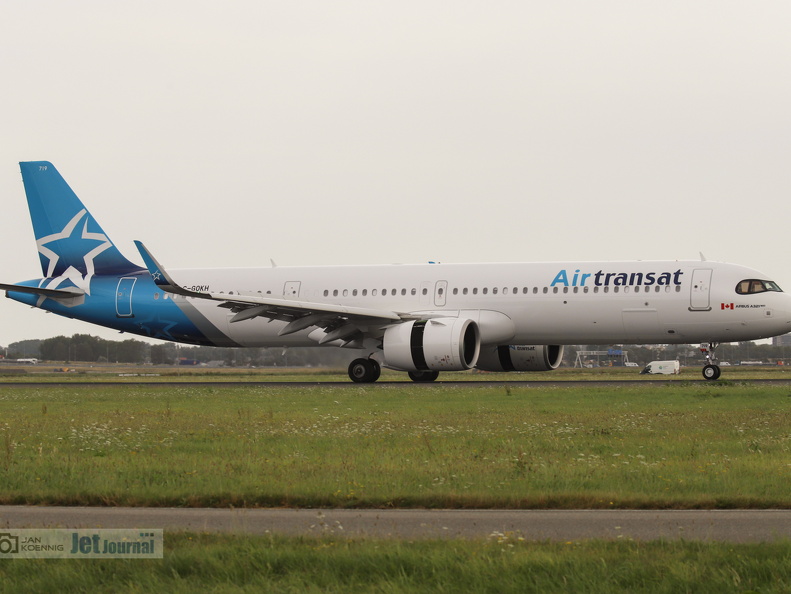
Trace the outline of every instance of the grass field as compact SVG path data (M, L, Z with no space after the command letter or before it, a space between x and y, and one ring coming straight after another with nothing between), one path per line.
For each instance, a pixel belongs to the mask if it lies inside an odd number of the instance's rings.
M722 382L680 384L595 387L581 384L568 387L361 385L295 387L241 386L0 386L0 503L104 505L519 508L791 508L791 387Z
M791 591L791 547L786 543L755 545L704 544L687 542L607 542L529 543L498 535L479 541L434 542L362 541L269 537L249 537L181 533L166 535L164 560L18 560L0 563L0 591L12 593L35 592L272 592L508 592L531 593L564 592L608 593L615 592L676 594L682 592L722 594L733 592L785 593Z
M758 385L745 382L694 383L681 380L666 384L544 387L386 384L382 385L249 386L191 385L0 386L0 503L134 505L402 507L599 508L791 507L791 387ZM791 590L791 541L749 545L685 542L607 542L529 543L504 533L473 541L403 541L168 533L163 561L0 560L0 592L81 591L344 592L787 592ZM562 379L577 377L569 373L539 377Z

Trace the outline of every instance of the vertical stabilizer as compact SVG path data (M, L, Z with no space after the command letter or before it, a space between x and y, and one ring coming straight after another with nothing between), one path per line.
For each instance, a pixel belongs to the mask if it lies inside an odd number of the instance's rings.
M100 275L106 274L115 275L137 272L143 269L127 260L111 241L53 165L45 161L21 162L20 166L44 278L63 277L89 279L95 274Z

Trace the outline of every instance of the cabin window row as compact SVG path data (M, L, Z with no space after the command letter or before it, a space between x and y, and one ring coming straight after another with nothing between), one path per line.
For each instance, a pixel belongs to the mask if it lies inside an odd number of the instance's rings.
M360 290L356 289L350 290L346 289L340 290L336 289L331 292L325 289L323 292L324 297L330 296L330 293L333 297L342 296L369 296L369 289L364 289ZM381 292L377 289L372 289L370 292L371 297L380 295L385 296L390 295L395 296L399 294L399 289L394 289L390 290L386 289L382 289ZM417 295L417 289L413 288L408 292L413 296ZM407 295L407 289L400 289L400 295L405 296ZM421 290L423 295L427 295L429 290L425 288Z
M672 287L665 285L657 285L653 286L639 286L631 287L627 286L561 287L534 287L530 288L526 287L481 288L453 288L452 295L498 295L539 294L539 292L543 294L594 293L609 293L611 289L613 293L628 293L632 290L636 293L661 292L663 288L665 292L670 292ZM416 288L408 289L386 289L370 289L370 296L404 296L408 295L416 296L418 292ZM369 295L369 289L343 289L325 290L323 292L324 297L353 296L351 297L361 296L365 297ZM428 295L428 288L422 288L421 295ZM675 285L675 292L681 292L681 286ZM441 295L445 292L440 287L437 292Z

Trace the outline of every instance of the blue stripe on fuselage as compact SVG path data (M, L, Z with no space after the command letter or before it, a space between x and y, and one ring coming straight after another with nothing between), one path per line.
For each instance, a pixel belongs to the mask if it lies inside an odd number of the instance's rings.
M31 294L8 291L8 297L17 301L52 312L65 317L76 319L130 333L166 340L213 346L221 345L208 338L185 313L177 302L168 297L155 285L147 271L122 277L114 276L94 276L90 282L90 295L85 295L82 303L75 305ZM117 292L121 278L135 278L131 301L131 316L127 315L129 307L128 300L121 317L117 308ZM45 286L41 278L17 284L34 287Z

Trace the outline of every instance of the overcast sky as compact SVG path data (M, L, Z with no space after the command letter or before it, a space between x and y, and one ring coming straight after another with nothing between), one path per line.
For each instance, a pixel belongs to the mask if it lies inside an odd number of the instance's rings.
M754 266L791 291L787 230L791 208L791 3L707 1L410 2L157 1L8 1L0 7L0 192L0 282L16 282L41 275L17 162L27 160L52 160L121 251L140 264L132 239L143 240L165 267L268 266L270 258L284 265L425 262L686 259L706 258ZM116 333L0 300L0 343L79 332L121 339Z

